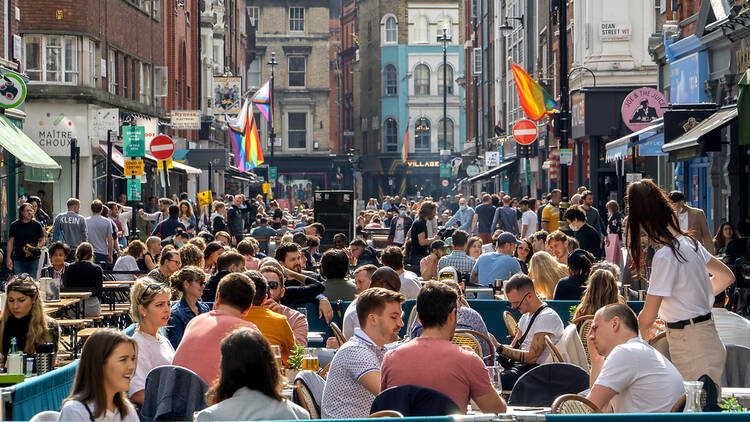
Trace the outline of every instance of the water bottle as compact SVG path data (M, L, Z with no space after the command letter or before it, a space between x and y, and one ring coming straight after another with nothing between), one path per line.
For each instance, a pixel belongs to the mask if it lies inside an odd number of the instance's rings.
M23 374L23 357L18 351L17 340L14 336L11 340L11 344L7 358L7 373L10 375L19 375Z

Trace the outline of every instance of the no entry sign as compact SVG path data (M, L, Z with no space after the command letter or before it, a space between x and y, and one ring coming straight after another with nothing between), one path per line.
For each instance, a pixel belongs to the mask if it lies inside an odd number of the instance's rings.
M173 140L169 137L165 135L159 135L154 137L150 145L150 151L153 156L158 160L167 160L171 158L173 154L175 149Z
M536 125L532 121L528 120L520 120L514 125L513 130L513 136L518 143L522 145L528 145L532 143L537 139L538 133Z

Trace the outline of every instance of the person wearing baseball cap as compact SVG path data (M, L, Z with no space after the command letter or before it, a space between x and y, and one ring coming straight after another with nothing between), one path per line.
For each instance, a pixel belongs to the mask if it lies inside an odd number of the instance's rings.
M439 239L433 241L430 246L430 253L420 260L420 270L422 278L425 280L435 279L438 269L438 263L441 258L447 255L447 246L444 241Z
M491 286L495 280L499 279L503 280L507 280L514 274L521 272L521 268L518 262L512 255L516 245L521 244L512 233L504 232L499 235L495 241L495 252L481 255L478 259L472 270L470 281L471 284L479 284L485 286Z

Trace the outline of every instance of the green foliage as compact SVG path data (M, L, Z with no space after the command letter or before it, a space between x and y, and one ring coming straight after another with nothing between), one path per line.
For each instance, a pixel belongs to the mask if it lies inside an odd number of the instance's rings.
M570 316L570 320L571 324L573 322L575 313L579 305L571 305L569 311Z
M295 345L290 354L288 360L288 364L287 369L296 370L298 371L301 370L305 353L305 348L300 345Z
M749 410L743 408L735 398L724 398L719 405L723 410L725 412L746 412Z

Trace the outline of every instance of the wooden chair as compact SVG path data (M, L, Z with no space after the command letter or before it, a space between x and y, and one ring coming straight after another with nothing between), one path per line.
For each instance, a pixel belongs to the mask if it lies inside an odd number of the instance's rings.
M544 340L547 347L549 348L552 359L552 362L559 363L564 363L565 361L562 355L555 345L549 337L548 335L545 335Z
M464 335L466 334L471 335L479 347L478 355L486 362L491 363L495 361L495 349L493 344L491 340L486 336L479 332L473 330L465 329L456 329L454 335ZM483 342L487 345L486 349L490 351L490 354L485 356L482 351L481 342ZM474 349L475 351L478 349Z
M371 414L366 418L384 418L388 417L395 418L404 418L403 414L397 411L393 410L382 410Z
M573 320L572 323L578 326L578 332L590 367L591 362L590 351L588 350L587 337L590 331L593 320L593 315L583 315Z
M300 406L309 412L311 419L320 419L320 415L316 407L312 394L305 384L300 380L296 380L294 386Z
M327 373L329 372L331 363L329 362L327 365L318 372L318 375L323 378L326 378Z
M683 394L677 401L673 406L670 411L672 413L680 413L684 411L684 409L686 402L686 394Z
M671 361L671 357L669 351L669 347L666 336L666 332L662 332L657 335L651 338L648 342L649 344L661 353L668 359Z
M339 343L339 346L343 346L343 345L346 341L346 339L338 325L334 322L333 321L330 323L330 327L336 339Z
M601 409L595 404L586 398L576 394L566 394L556 398L551 407L551 414L588 414L603 413Z
M508 339L513 339L517 335L518 329L518 323L514 316L508 311L503 311L503 320L505 324L506 328L508 332Z
M459 333L457 329L454 335L451 340L452 343L461 346L469 346L478 356L482 357L482 353L481 346L478 341L476 337L469 333Z

